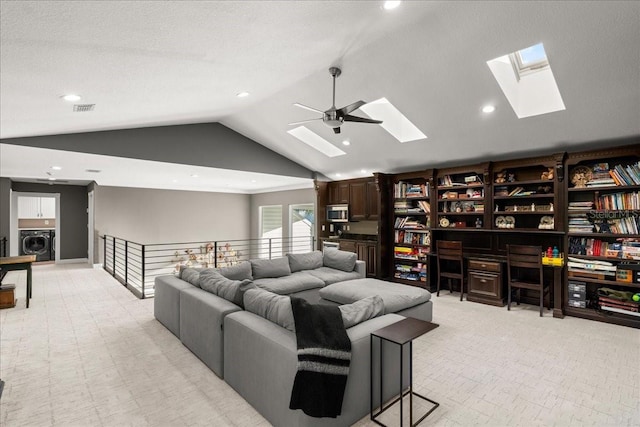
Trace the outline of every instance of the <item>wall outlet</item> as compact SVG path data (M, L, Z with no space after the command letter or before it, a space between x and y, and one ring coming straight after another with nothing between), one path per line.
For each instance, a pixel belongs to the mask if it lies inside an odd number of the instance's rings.
M47 225L49 225L49 220L44 220L44 224Z
M325 229L325 225L323 224L321 228L321 229L324 233Z
M330 224L329 226L329 230L332 234L334 231L334 224Z

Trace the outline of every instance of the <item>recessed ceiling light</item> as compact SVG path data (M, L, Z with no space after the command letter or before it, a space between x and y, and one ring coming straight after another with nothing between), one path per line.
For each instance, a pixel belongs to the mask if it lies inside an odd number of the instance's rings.
M62 170L62 167L58 166L51 166L52 171L53 170L58 170L56 171Z
M487 105L482 108L482 112L487 113L491 113L495 111L496 109L496 107L492 105Z
M350 141L347 140L343 140L342 143L343 145L348 146L350 145Z
M179 180L175 179L171 181L174 183L177 183L178 181Z
M198 178L199 176L200 175L194 174L189 175L193 178Z
M50 181L54 181L57 179L54 177L49 177L48 180Z
M399 0L388 0L384 2L383 8L386 10L391 10L396 8L400 5L401 1Z
M368 172L364 169L360 169L362 170L359 172L363 173L367 173Z
M67 94L60 97L64 100L70 102L74 102L78 101L82 99L81 96L80 96L76 94Z
M246 91L241 91L243 92L239 92L236 96L239 98L241 98L246 97L250 95L250 93Z
M336 177L340 177L342 175L340 173L336 173L335 175Z
M256 183L258 181L254 180L251 180L252 183Z

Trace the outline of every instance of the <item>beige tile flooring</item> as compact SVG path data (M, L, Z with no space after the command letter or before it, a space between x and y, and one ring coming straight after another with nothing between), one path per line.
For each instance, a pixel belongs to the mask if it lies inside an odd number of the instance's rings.
M24 309L25 272L10 272L4 281L17 284L18 306L0 311L0 376L6 383L0 403L0 426L195 426L251 426L270 425L250 405L214 374L153 318L153 300L139 300L103 271L69 264L35 266L32 307ZM539 319L536 307L521 306L511 310L463 301L445 293L434 301L434 321L442 326L414 342L414 389L442 404L422 425L467 425L516 426L557 425L640 426L640 330L573 318L553 319L548 311ZM366 416L356 426L373 426Z

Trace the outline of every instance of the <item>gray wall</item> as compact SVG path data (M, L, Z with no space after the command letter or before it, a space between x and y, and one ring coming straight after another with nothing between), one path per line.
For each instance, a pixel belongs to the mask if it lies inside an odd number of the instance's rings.
M160 243L174 243L196 241L249 239L250 203L250 196L245 194L236 194L114 187L95 185L95 234L101 236L106 234L143 244ZM94 259L94 263L102 262L102 253ZM102 240L97 239L101 247L94 253L102 252Z
M60 237L59 241L60 247L60 259L82 259L88 257L88 231L87 226L88 222L87 209L88 205L87 190L86 186L64 185L53 185L32 183L12 182L12 191L23 192L52 193L60 193L60 219L56 219L60 221Z
M9 238L10 230L10 197L11 183L10 179L6 178L0 178L0 238L4 237ZM8 241L6 248L8 256L9 246Z
M309 170L281 155L218 123L201 124L166 126L70 134L19 138L1 139L2 143L70 151L167 162L172 163L275 174L313 179L313 173Z
M282 220L283 228L283 238L289 237L289 230L287 225L289 222L289 205L311 203L317 210L316 201L316 193L314 189L305 189L284 191L255 194L251 195L251 234L252 238L259 238L260 225L259 210L259 206L278 205L282 205L282 210L283 216Z

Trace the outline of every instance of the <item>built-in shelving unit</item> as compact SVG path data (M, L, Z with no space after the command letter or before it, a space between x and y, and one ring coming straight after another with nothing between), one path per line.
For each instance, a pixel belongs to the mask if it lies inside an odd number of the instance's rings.
M452 168L439 170L437 174L437 186L436 190L437 202L437 221L436 228L441 229L458 228L475 228L479 229L486 228L487 211L488 207L487 202L488 188L486 181L488 174L488 163L465 168Z
M392 188L393 194L393 213L392 217L393 225L393 251L391 271L393 272L393 280L402 283L424 287L428 287L429 257L431 250L432 205L431 200L433 174L432 170L409 174L401 174L394 177Z
M617 300L615 293L638 293L640 289L640 182L640 151L637 146L570 154L566 163L566 198L568 265L566 274L567 294L565 312L570 315L640 328L639 305ZM572 289L585 289L582 295Z

